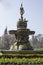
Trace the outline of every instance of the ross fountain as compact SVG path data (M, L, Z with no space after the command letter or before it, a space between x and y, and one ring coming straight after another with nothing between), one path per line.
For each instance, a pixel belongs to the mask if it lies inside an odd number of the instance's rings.
M13 45L11 50L33 50L32 46L30 44L29 39L29 35L31 35L35 33L34 31L30 31L30 29L27 29L27 23L28 21L27 20L23 18L24 10L23 6L22 5L21 3L20 12L21 18L19 20L17 24L17 30L11 30L10 29L9 34L15 34L16 38L16 40L14 44L15 45Z

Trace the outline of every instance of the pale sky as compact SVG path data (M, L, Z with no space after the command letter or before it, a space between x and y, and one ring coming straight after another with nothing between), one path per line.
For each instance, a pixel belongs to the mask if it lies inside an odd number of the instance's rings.
M24 11L25 9L24 18L26 18L28 21L28 25L27 26L31 31L35 31L36 36L38 34L43 34L43 0L0 0L0 36L3 35L4 31L7 25L8 29L8 31L14 29L14 30L18 28L16 28L17 22L19 20L20 16L19 12L20 12L19 8L20 8L21 3L23 3Z

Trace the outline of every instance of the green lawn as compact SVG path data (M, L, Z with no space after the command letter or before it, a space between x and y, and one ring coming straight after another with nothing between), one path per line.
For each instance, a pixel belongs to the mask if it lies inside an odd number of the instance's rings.
M43 48L37 48L34 50L39 51L43 51Z

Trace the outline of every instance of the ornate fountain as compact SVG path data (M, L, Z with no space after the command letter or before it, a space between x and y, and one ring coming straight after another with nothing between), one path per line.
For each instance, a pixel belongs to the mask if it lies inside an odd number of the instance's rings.
M11 50L33 50L32 46L30 44L29 39L29 35L31 35L35 33L34 31L30 31L30 29L27 29L27 23L28 21L27 20L23 18L24 10L23 6L22 5L21 3L20 12L21 18L18 20L17 25L17 30L10 30L9 33L11 34L15 34L16 40L14 44L15 45L13 45Z

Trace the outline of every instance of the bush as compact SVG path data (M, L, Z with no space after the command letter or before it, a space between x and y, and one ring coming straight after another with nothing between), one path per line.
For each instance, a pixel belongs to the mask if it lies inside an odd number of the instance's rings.
M1 55L0 56L0 63L5 63L3 62L8 63L6 62L12 63L10 62L19 63L33 63L31 64L38 63L43 63L43 54L3 54Z

